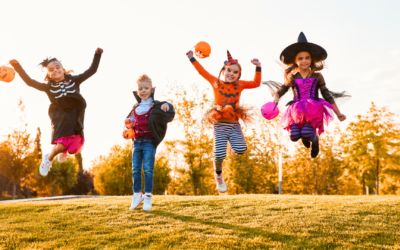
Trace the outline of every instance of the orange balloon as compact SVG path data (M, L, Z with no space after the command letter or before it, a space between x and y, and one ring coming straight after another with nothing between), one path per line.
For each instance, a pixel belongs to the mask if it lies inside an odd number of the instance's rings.
M6 82L11 82L15 77L15 73L14 69L5 66L1 66L0 69L0 80Z
M195 55L199 58L203 59L208 57L209 56L211 52L211 48L209 44L207 42L201 41L195 45Z
M130 139L134 138L135 134L134 129L132 128L128 128L124 130L123 133L123 137L126 139Z

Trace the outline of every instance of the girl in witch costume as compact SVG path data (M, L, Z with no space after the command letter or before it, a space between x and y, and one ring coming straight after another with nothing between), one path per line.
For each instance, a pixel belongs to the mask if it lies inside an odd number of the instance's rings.
M261 64L257 58L250 61L256 66L254 81L247 81L239 80L241 75L241 67L237 60L233 59L227 50L228 59L220 71L218 78L208 73L193 56L193 51L189 51L187 55L193 65L200 75L210 83L214 92L214 107L206 113L205 120L213 125L214 129L214 163L215 173L214 175L219 192L223 193L227 191L228 187L223 178L222 169L223 162L226 156L227 144L229 140L230 146L230 151L232 155L239 155L244 154L247 149L247 145L238 120L241 119L245 122L251 121L251 117L248 113L249 109L239 105L241 93L244 89L250 89L259 87L261 83ZM222 73L224 80L220 80L221 74Z
M30 78L24 70L17 60L11 60L10 63L28 86L32 87L40 91L45 92L50 100L49 113L52 125L52 134L51 143L55 145L49 154L45 155L39 168L41 175L46 176L48 173L54 158L57 154L61 153L58 158L59 162L64 162L67 158L67 153L74 154L78 154L81 150L84 144L84 135L83 131L84 125L84 118L86 106L86 102L80 93L80 84L96 73L103 52L102 48L98 48L95 53L93 61L89 69L79 75L72 75L65 71L60 61L55 58L48 58L43 61L39 65L48 70L45 79L46 83L41 83Z
M290 89L293 89L294 99L287 104L288 108L283 115L280 123L284 129L290 131L290 137L293 142L298 141L301 137L304 146L311 149L311 157L315 158L319 152L319 135L324 132L324 125L328 125L334 118L333 114L334 112L340 121L344 121L347 117L339 111L334 99L346 97L350 97L346 92L336 93L328 90L322 74L318 72L324 68L323 62L327 57L327 52L321 46L308 42L303 32L301 32L298 38L298 42L291 45L284 49L280 56L282 63L288 66L285 70L284 76L285 80L285 85L270 81L262 83L269 86L274 98L274 102L278 103L280 98ZM319 99L319 90L324 99Z

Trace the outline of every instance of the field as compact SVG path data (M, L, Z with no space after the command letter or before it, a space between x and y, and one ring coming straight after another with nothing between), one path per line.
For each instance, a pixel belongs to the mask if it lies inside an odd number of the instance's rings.
M342 249L400 249L400 196L312 196L241 195L237 196L209 196L205 197L179 196L153 196L153 209L149 212L144 212L140 207L133 211L129 210L131 197L77 199L54 201L44 201L0 204L0 249L186 249Z

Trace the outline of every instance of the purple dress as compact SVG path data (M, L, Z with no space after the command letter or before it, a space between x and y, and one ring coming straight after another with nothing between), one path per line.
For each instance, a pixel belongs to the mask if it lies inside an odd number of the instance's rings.
M323 99L317 98L318 94L318 78L307 78L303 79L295 79L292 81L292 85L295 98L289 103L289 106L282 116L280 123L286 130L290 131L290 125L294 123L299 125L301 129L305 123L310 123L314 129L319 135L324 132L324 125L328 125L334 118L333 105Z
M291 124L298 124L301 129L306 123L310 123L313 127L316 133L320 134L324 132L324 126L329 124L334 118L334 106L335 102L334 99L339 98L350 98L351 96L346 92L336 93L327 89L323 76L319 73L314 73L308 78L303 79L300 73L293 74L293 79L290 85L283 85L277 82L270 81L262 83L265 84L270 88L272 95L278 94L280 99L291 87L293 91L294 96L292 101L287 104L288 108L283 114L280 123L283 127L285 129L289 131ZM319 93L320 91L324 99L319 99Z

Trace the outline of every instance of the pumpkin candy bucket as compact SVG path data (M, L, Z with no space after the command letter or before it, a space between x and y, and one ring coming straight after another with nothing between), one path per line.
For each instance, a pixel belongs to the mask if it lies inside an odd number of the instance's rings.
M5 66L1 66L0 69L0 80L6 82L11 82L15 77L15 73L14 69Z
M195 55L199 58L203 59L208 57L209 56L211 52L211 48L209 44L207 42L201 41L195 45Z
M123 135L124 139L131 139L135 137L135 133L134 128L128 128L123 131Z
M125 121L125 127L126 127L123 132L123 138L127 139L131 139L134 138L135 134L135 127L136 119L133 117L129 118L128 117Z

